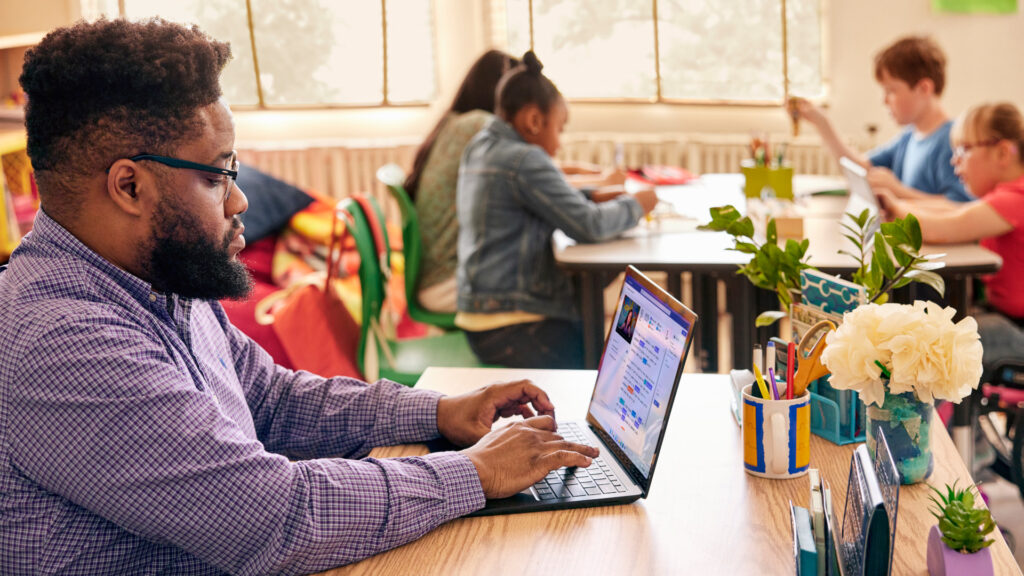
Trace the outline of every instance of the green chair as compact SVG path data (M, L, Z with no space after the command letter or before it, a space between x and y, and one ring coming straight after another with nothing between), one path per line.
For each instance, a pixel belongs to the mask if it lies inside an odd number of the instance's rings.
M380 318L385 296L385 276L380 266L381 254L374 241L370 226L362 207L353 200L344 200L338 204L338 211L345 210L351 217L346 219L346 226L353 237L360 257L359 276L362 294L362 319L357 356L357 365L368 381L384 378L412 387L428 366L450 367L483 367L470 348L463 331L446 332L436 336L404 340L392 340L385 335L380 323Z
M446 330L455 330L455 314L432 312L421 307L418 300L416 287L420 269L423 250L418 218L415 207L404 188L405 175L402 169L394 164L388 164L379 168L376 173L377 179L385 185L399 206L402 220L403 253L405 262L405 290L409 315L415 321L436 326Z

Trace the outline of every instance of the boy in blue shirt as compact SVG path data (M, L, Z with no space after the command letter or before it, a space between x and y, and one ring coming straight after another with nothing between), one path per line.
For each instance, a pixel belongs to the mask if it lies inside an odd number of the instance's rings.
M949 139L952 122L939 101L945 82L945 55L935 41L925 37L907 37L897 41L875 57L875 77L884 90L886 104L895 120L906 128L898 137L863 156L840 140L832 124L819 108L806 100L795 98L791 103L793 114L805 119L816 127L825 144L836 158L846 156L868 169L868 179L874 190L886 189L899 199L934 199L937 195L956 202L965 202L973 199L954 172L951 164L952 152Z

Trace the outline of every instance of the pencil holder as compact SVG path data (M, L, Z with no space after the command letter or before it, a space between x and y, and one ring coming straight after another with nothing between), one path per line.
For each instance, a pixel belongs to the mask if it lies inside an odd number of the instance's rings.
M793 200L793 167L788 165L776 166L757 165L751 160L746 160L741 163L741 173L745 176L744 193L747 198L761 198L763 189L768 188L774 191L774 198Z
M747 473L756 476L780 479L797 477L806 474L809 466L810 424L810 394L806 391L799 397L792 399L769 400L751 396L751 385L743 389L743 406L742 429L744 452L744 467Z

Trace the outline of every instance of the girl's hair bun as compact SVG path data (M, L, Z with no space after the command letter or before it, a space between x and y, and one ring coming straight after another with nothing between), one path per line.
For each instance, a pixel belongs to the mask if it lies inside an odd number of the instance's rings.
M534 52L531 49L524 54L521 60L527 71L532 74L539 75L543 69L543 65L539 60Z

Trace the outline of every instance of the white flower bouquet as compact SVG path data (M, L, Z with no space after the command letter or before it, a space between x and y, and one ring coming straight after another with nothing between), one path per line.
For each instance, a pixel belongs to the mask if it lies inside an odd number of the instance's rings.
M954 324L955 309L948 307L943 309L935 303L916 301L912 305L890 304L868 304L844 315L842 326L827 335L827 346L821 357L823 364L831 371L830 384L837 389L851 389L857 391L866 405L875 404L881 407L885 401L886 384L882 378L888 378L888 390L890 394L914 393L919 401L931 402L937 398L958 403L980 384L983 348L977 330L977 322L969 316Z

